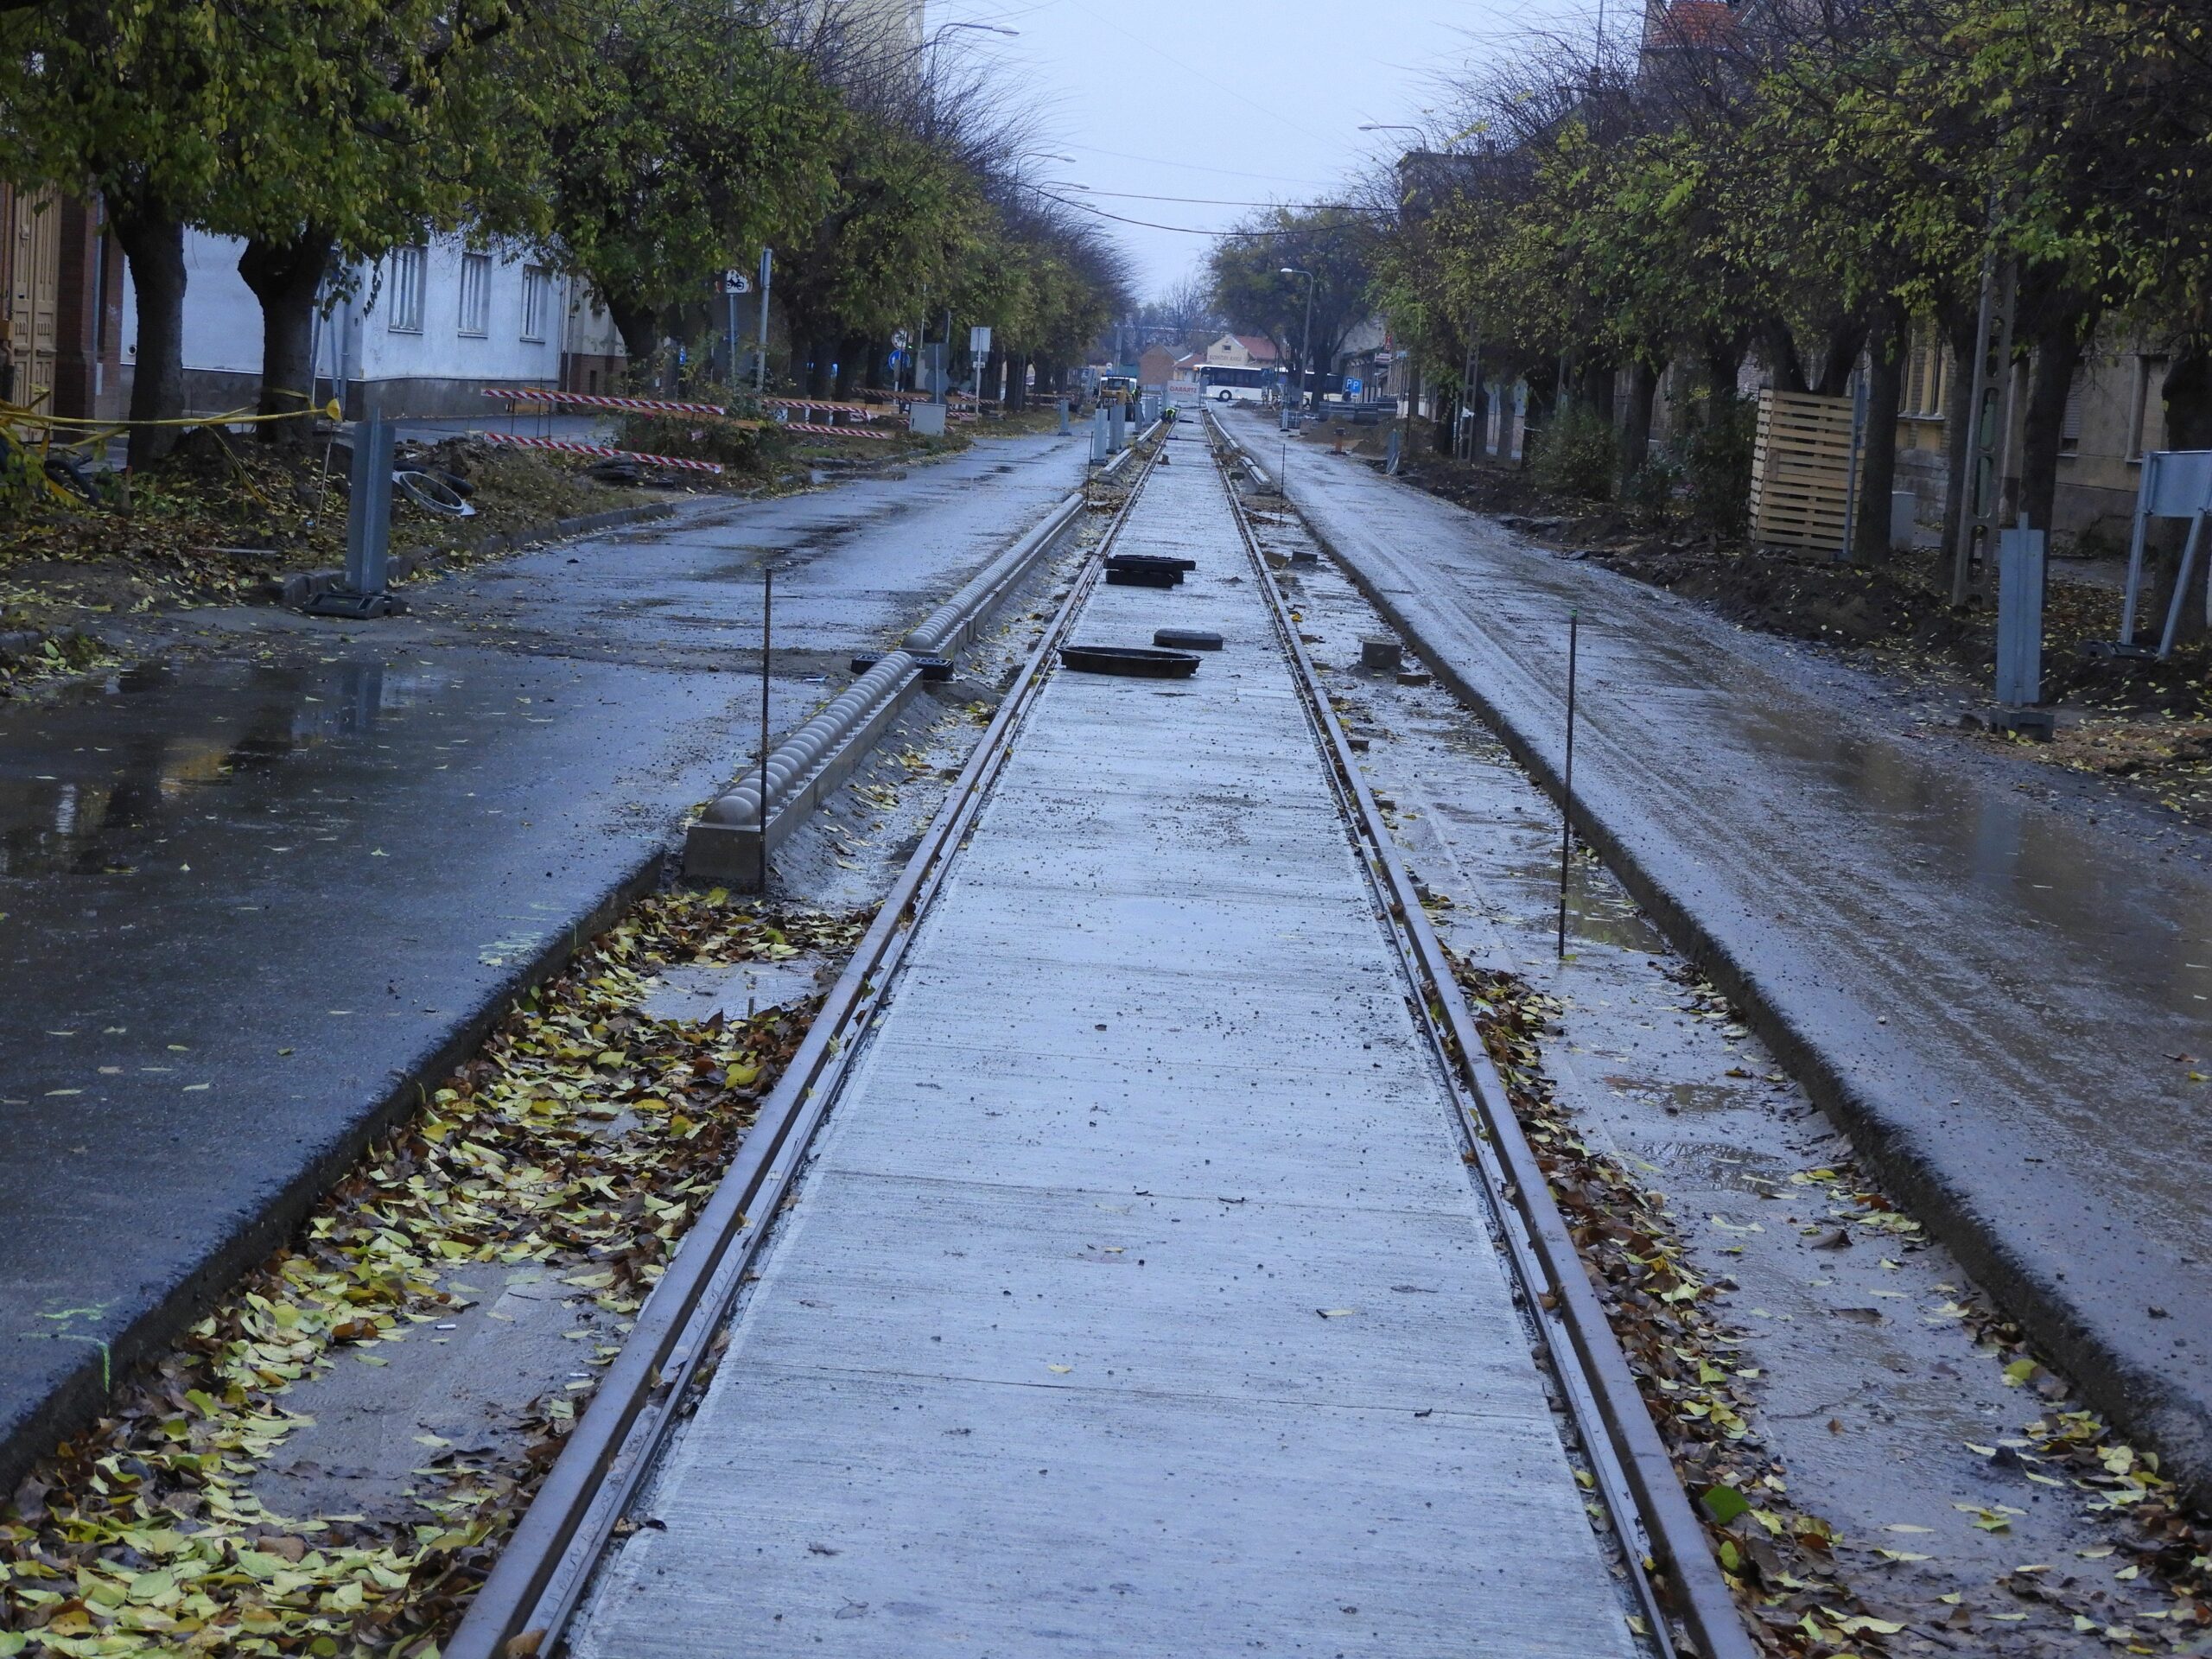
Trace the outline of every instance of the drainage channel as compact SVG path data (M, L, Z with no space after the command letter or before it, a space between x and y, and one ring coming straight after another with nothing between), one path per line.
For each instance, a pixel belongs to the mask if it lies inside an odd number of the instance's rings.
M678 1654L734 1643L759 1651L1014 1651L1046 1638L1103 1654L1266 1646L1441 1655L1480 1642L1516 1653L1748 1657L1751 1650L1402 867L1209 443L1190 433L1139 479L1100 552L1187 567L1183 593L1104 582L1094 559L1061 606L447 1653ZM1069 645L1153 652L1163 622L1217 650L1172 680L1050 671Z

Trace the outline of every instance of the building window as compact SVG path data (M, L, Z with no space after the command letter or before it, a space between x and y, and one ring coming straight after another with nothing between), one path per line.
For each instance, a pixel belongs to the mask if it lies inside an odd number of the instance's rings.
M2077 454L2081 448L2083 427L2085 391L2088 371L2087 364L2076 368L2070 384L2062 417L2061 449L2063 454Z
M549 271L543 266L526 265L523 270L521 338L526 341L543 341L545 337L545 320L549 311L550 286Z
M462 255L461 276L458 331L464 335L486 335L488 332L492 278L492 259L488 254L470 252Z
M416 245L395 249L390 256L388 275L389 329L392 332L421 333L423 324L427 255L427 248Z

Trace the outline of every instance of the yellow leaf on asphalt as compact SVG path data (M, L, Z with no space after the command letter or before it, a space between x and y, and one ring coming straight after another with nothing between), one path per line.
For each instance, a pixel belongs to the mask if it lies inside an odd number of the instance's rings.
M1048 1363L1047 1370L1055 1374L1063 1375L1070 1374L1074 1370L1071 1366L1056 1363Z

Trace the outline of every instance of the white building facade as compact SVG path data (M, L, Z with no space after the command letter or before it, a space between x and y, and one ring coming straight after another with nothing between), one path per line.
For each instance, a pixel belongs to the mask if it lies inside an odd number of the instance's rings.
M459 236L440 236L355 269L316 329L317 400L337 395L349 419L373 411L413 417L483 416L491 406L482 394L486 387L517 385L594 392L615 389L626 361L620 334L584 284L524 254L498 247L476 248ZM236 269L241 242L193 231L188 236L183 355L188 410L204 415L251 406L258 397L262 347L261 307ZM122 334L123 371L128 378L137 359L136 296L126 283Z

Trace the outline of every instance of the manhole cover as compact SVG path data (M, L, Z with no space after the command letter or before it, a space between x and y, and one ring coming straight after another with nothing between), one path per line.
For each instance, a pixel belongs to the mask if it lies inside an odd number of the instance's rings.
M1146 647L1071 645L1060 648L1064 665L1077 671L1145 677L1188 677L1196 672L1200 658L1188 652Z

